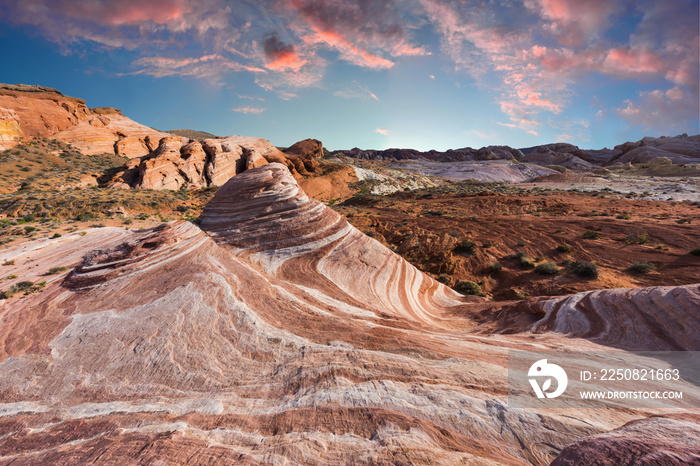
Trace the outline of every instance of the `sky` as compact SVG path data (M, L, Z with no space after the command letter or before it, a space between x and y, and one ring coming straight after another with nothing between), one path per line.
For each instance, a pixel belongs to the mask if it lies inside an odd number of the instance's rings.
M698 0L526 0L522 1L420 0L267 0L255 1L199 0L0 0L0 82L43 85L86 100L89 107L112 106L138 122L162 130L187 128L223 135L237 134L265 138L282 147L306 138L318 138L331 150L359 147L364 149L413 148L421 150L506 145L519 148L566 141L583 148L599 149L650 136L700 133L699 99L700 16Z

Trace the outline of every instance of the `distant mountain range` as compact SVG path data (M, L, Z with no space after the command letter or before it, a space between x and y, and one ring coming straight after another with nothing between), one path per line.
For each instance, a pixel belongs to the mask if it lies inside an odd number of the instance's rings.
M469 147L444 151L420 151L413 149L402 149L394 148L383 150L365 150L357 148L346 150L334 151L333 155L341 155L358 159L371 160L388 160L421 159L437 161L464 161L509 160L547 165L557 165L569 168L583 168L624 163L649 163L657 159L657 163L672 163L677 164L700 163L700 135L690 136L684 134L674 137L646 137L639 141L621 144L612 149L593 150L580 148L569 143L556 143L520 149L503 146L490 146L474 149Z

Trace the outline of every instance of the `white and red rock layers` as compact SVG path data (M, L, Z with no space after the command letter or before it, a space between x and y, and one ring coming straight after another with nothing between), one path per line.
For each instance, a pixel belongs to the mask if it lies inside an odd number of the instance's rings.
M203 212L198 225L180 221L139 232L107 227L3 249L0 259L16 261L2 271L30 281L48 280L44 291L0 301L0 464L156 463L165 464L549 464L562 452L562 462L576 457L576 448L627 438L653 438L665 449L677 448L688 459L700 450L695 438L672 433L697 431L700 419L690 412L685 418L652 418L639 435L625 423L645 418L652 413L629 409L527 410L507 406L507 349L611 349L598 329L590 337L575 325L589 308L554 300L548 315L534 326L511 334L480 333L481 323L471 316L488 304L481 298L466 298L428 277L371 238L366 237L325 206L306 197L284 165L273 163L249 170L227 181ZM700 339L691 333L698 320L698 308L657 306L657 302L697 302L698 287L682 287L683 292L638 290L656 299L635 299L635 292L603 291L589 299L609 300L630 317L669 312L692 330L669 326L663 332L678 339L685 349L700 350ZM627 336L622 338L627 349L648 348L666 339ZM42 277L48 268L60 265L73 267L68 273ZM634 455L637 444L618 442L619 451ZM598 311L596 319L607 320L611 315Z

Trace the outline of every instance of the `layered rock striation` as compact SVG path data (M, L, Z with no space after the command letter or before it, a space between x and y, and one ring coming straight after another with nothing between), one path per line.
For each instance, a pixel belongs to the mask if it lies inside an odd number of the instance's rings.
M284 164L268 163L227 180L196 223L177 221L139 232L107 227L24 244L0 251L0 261L13 260L2 272L19 276L3 286L23 280L48 282L42 291L0 301L0 464L170 463L305 464L393 463L422 464L550 464L561 452L563 460L576 457L576 449L650 413L638 408L521 410L507 405L508 350L578 349L584 351L610 349L609 342L573 328L580 318L561 320L554 314L570 312L560 298L544 318L505 332L484 333L479 311L496 304L462 296L425 275L373 239L363 235L332 210L306 196ZM657 321L694 322L696 310L665 306L671 289L659 291L640 290L621 295L615 290L602 291L589 299L613 303L635 322L657 313ZM683 448L683 458L691 458L696 444L663 432L678 432L677 427L651 421L641 438L657 438L664 449ZM686 330L668 325L664 331L689 349L700 350L693 326ZM664 348L661 339L626 338L628 349ZM687 287L675 301L697 303L698 288ZM618 451L631 457L639 450L634 442L619 443ZM47 268L61 264L71 270L44 278ZM684 431L698 430L698 419L684 418ZM611 314L597 313L609 325L629 325L622 319L610 321ZM624 426L625 437L641 436Z
M120 110L106 107L90 109L86 105L84 100L64 95L55 89L39 86L0 84L0 150L11 148L23 141L38 137L48 137L72 144L88 155L104 153L113 153L131 158L143 156L154 150L152 141L149 148L148 137L156 143L166 134L140 124L122 115Z

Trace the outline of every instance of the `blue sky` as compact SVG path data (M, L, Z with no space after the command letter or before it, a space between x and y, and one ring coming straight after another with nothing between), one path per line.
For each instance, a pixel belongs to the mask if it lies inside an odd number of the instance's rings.
M379 2L367 0L265 0L261 1L191 0L29 0L12 2L0 0L0 45L3 51L1 82L35 84L57 88L65 94L86 99L88 106L115 106L138 122L160 129L192 128L221 135L238 134L263 137L282 147L307 137L320 138L329 149L409 147L423 150L502 145L521 147L563 141L587 148L603 148L647 136L700 133L698 83L700 47L698 1L527 0L523 1L417 0Z

